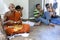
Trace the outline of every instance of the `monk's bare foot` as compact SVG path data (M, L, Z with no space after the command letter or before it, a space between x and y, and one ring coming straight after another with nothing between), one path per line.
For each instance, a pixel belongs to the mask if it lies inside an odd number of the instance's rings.
M51 23L48 25L54 27L56 25Z

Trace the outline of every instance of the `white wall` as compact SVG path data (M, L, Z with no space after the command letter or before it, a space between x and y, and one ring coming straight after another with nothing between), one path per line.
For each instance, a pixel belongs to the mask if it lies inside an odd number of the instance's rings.
M29 12L28 7L28 0L0 0L0 11L1 9L0 14L4 13L3 14L9 9L7 9L10 3L12 3L16 5L20 5L24 8L23 11L23 19L28 19L28 15L29 17L28 12Z

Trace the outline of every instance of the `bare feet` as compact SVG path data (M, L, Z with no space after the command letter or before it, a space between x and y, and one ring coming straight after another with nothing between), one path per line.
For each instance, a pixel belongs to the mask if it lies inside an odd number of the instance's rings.
M37 23L36 22L34 26L38 26L42 23L40 22Z
M52 23L51 23L48 25L54 27L56 25Z

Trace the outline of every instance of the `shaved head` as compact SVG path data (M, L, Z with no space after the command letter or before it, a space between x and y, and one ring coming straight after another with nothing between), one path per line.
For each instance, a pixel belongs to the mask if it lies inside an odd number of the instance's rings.
M15 5L12 3L10 3L9 7L10 11L16 10L15 9Z

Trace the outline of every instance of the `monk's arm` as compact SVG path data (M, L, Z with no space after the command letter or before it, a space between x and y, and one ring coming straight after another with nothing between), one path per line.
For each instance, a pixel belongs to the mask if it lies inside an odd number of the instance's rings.
M4 18L4 24L8 22L7 19L7 13L5 13Z
M7 13L5 13L4 18L4 23L7 19Z
M7 17L8 13L5 13L4 18L4 24L9 22L12 23L12 21L10 20L6 20L8 19L8 15Z

